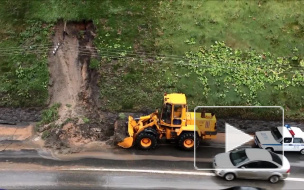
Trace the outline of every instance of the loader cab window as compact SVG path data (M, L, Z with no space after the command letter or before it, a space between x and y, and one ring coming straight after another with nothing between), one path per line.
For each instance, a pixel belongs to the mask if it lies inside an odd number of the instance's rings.
M162 111L162 118L161 118L165 123L170 124L171 124L172 107L172 105L170 104L165 104Z
M174 109L173 118L174 116L173 121L173 125L181 125L182 121L181 119L182 113L182 105L174 105Z

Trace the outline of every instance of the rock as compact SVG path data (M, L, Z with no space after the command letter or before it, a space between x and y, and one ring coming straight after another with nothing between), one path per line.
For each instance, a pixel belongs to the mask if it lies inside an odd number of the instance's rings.
M115 145L114 142L114 136L111 136L109 140L106 141L106 145L111 145L111 146Z
M116 144L122 141L127 137L128 137L127 134L127 130L126 121L124 120L117 120L114 124L114 135L113 140L114 144Z
M70 148L64 148L66 149L61 149L60 153L63 154L70 154L72 152Z
M52 127L52 123L45 125L39 128L39 132L43 132L50 129Z
M92 128L90 129L94 132L100 133L101 131L101 129L99 128Z

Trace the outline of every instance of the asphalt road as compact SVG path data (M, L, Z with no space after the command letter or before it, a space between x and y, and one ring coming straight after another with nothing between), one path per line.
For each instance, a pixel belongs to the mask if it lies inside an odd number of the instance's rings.
M266 189L303 189L303 182L293 181L281 181L276 184L270 184L269 182L256 180L237 180L230 182L224 181L223 179L213 176L196 175L195 173L183 174L185 173L170 173L170 171L162 170L163 173L153 173L149 171L138 170L124 171L119 170L115 171L104 169L104 171L91 171L84 167L83 170L74 170L70 171L67 169L52 171L47 170L45 171L36 170L20 171L1 171L0 176L0 180L1 188L8 189L87 189L223 189L235 186L243 186L258 187Z
M291 164L291 174L289 178L276 184L271 184L267 181L251 180L237 180L232 182L228 182L220 178L214 176L211 170L203 171L198 171L194 169L194 163L193 152L188 152L182 151L170 145L161 145L156 150L148 151L144 151L133 149L124 149L116 148L106 152L94 152L68 155L59 157L54 156L49 152L32 150L16 151L6 151L0 152L0 188L11 189L126 189L221 189L239 185L259 187L269 189L303 189L304 181L304 156L297 153L285 153ZM197 166L202 168L211 169L211 161L214 155L224 151L224 147L216 146L212 147L208 145L204 145L197 149ZM45 168L36 168L36 166L40 166ZM30 164L30 167L24 167Z
M6 172L1 172L0 177L1 187L7 189L223 189L235 186L242 186L261 187L267 189L295 189L295 186L302 190L303 182L297 182L283 181L276 184L271 184L267 182L261 181L236 180L232 182L227 182L217 177L209 176L181 175L158 174L126 172L111 172L107 171L103 172L89 171L34 171L8 171Z

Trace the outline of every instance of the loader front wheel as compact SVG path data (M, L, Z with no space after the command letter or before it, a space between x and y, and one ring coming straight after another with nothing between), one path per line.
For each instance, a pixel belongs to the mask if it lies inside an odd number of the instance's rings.
M179 147L185 150L193 150L194 148L194 133L192 132L186 132L188 133L183 133L180 137L179 141L178 142ZM196 146L197 148L199 144L199 140L197 139L196 139Z
M136 139L136 144L137 148L144 150L148 150L153 149L156 147L157 143L156 137L153 134L149 133L148 133L143 132L139 134Z

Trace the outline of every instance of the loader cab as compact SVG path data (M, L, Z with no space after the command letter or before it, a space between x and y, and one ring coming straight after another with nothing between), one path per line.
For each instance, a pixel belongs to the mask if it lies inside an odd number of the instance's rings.
M179 94L175 93L177 94L173 94L165 95L164 98L164 103L162 108L161 117L160 119L161 125L169 127L180 127L185 125L186 119L186 113L187 107L186 102L186 98L184 94Z

